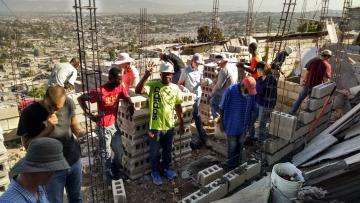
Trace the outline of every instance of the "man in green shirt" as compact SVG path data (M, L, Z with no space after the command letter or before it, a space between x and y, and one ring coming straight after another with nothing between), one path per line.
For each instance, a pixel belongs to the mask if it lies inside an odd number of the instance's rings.
M163 175L169 179L173 179L177 176L176 172L170 169L173 136L175 135L175 128L174 109L176 112L177 117L179 120L179 126L180 134L184 134L184 127L182 109L181 107L182 99L180 95L180 90L176 84L171 83L174 72L174 68L172 64L166 62L160 65L161 80L154 80L146 82L150 76L153 68L148 68L145 73L145 74L137 86L135 90L137 94L146 94L149 96L150 116L148 139L150 150L151 174L154 184L161 185L162 181L160 174L160 168L163 173ZM162 162L160 167L160 147L162 147Z

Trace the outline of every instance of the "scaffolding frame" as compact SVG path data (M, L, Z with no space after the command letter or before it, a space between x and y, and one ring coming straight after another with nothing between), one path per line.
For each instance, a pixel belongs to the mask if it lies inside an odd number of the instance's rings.
M283 4L283 9L281 13L281 15L280 22L278 27L276 36L280 38L277 39L279 39L286 34L289 33L291 25L292 19L293 19L294 11L296 4L297 1L295 0L285 0ZM283 40L278 40L280 41L275 41L272 59L274 59L277 53L284 47L286 43L283 43Z
M145 72L148 59L148 53L145 49L148 45L148 32L147 23L148 21L147 8L140 8L140 15L139 24L140 22L139 31L139 39L140 49L138 50L139 56L139 63L140 75L143 75Z

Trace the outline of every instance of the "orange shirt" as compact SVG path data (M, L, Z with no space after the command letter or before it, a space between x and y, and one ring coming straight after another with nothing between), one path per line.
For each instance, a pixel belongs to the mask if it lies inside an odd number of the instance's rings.
M252 57L250 67L249 69L253 71L256 69L256 66L259 61L261 61L259 57L255 55L253 56ZM257 72L254 73L250 75L252 76L252 77L256 79L259 77Z

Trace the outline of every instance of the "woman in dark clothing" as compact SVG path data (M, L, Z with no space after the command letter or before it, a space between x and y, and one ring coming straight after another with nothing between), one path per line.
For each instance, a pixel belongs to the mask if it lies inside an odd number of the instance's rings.
M265 140L268 135L268 130L265 125L269 122L271 114L276 104L277 96L277 82L276 78L272 75L271 68L269 65L262 61L257 64L257 69L259 76L256 83L257 97L256 99L258 107L258 113L259 113L258 117L260 126L259 125L259 129L258 140Z

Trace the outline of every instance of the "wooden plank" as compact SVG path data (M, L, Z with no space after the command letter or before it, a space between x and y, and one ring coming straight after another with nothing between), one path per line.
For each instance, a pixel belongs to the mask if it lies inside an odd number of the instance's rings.
M304 173L304 178L307 180L312 179L337 170L342 170L346 168L347 166L346 162L344 160L341 160L337 161L328 163L324 163L324 165L322 165L316 168L311 170Z
M317 155L338 141L338 139L330 134L324 134L322 133L314 138L301 152L297 154L293 157L292 162L294 165L298 166L304 163Z
M313 160L302 165L306 167L322 161L325 160L334 159L351 153L360 150L360 136L358 136L356 137L351 139L335 145L329 148L320 156Z

